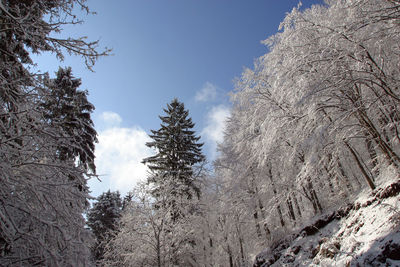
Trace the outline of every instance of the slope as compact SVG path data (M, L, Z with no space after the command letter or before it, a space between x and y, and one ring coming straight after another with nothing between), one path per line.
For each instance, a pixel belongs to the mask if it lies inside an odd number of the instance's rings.
M397 177L389 180L371 192L361 192L353 203L344 206L330 213L322 215L312 223L297 233L279 241L269 248L260 253L255 260L254 267L279 266L400 266L400 181Z

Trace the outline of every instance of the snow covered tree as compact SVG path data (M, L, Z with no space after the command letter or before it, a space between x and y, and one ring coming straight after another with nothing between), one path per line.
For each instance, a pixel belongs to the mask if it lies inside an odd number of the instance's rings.
M87 216L87 224L90 228L95 236L96 240L96 243L92 250L93 251L93 255L96 261L101 260L103 257L105 244L110 240L118 229L119 220L121 216L122 208L122 201L119 192L112 192L108 191L102 194L96 198L96 202L94 202L93 207L88 211Z
M0 178L0 266L89 266L91 234L84 228L85 222L82 215L88 205L88 190L86 181L94 172L93 158L90 153L86 156L77 151L89 152L88 147L93 147L96 133L91 131L91 137L84 142L79 142L78 126L72 132L61 122L64 115L54 113L55 109L45 104L58 102L56 94L52 94L46 75L31 72L31 67L34 63L30 57L30 53L52 52L62 60L64 52L82 56L90 69L99 56L107 54L107 50L103 52L96 52L97 42L86 42L84 38L58 38L54 33L61 32L64 25L80 23L74 14L74 8L80 7L88 11L84 0L53 0L13 1L0 1ZM91 108L86 109L85 105L91 105L86 99L86 93L77 91L75 97L80 98L81 104L67 103L78 109L69 112L76 120L76 125L87 125L85 131L92 127L90 116ZM64 154L60 152L62 147L70 147L74 152ZM63 90L59 85L56 90ZM68 103L70 99L63 99Z
M203 246L198 237L199 230L202 219L202 215L198 214L190 214L189 210L195 205L192 200L187 200L184 207L182 207L186 216L172 224L171 219L172 214L169 209L161 208L155 209L154 202L149 186L145 184L139 183L133 190L134 197L126 206L122 212L118 230L105 247L104 259L99 262L104 266L137 266L150 267L155 266L159 267L176 266L199 266L199 263L203 262ZM160 197L167 199L168 195L165 190Z
M122 213L119 230L113 238L106 244L104 258L101 262L105 266L159 266L167 266L167 255L172 241L167 236L167 226L166 222L169 214L168 210L154 210L152 198L148 191L147 186L140 184L134 189L134 193L135 198L126 206Z
M81 91L77 89L81 84L81 80L73 77L71 68L59 68L55 79L49 79L47 78L45 82L49 91L45 97L42 105L44 117L49 123L51 128L57 130L59 129L65 133L65 138L61 139L61 143L65 140L65 144L60 144L56 155L62 160L79 158L79 164L88 170L95 172L94 157L94 145L97 141L96 132L92 121L90 115L93 111L94 107L87 99L87 91Z
M172 217L176 219L179 217L179 208L177 207L176 198L184 198L191 199L193 195L200 196L200 188L196 181L196 177L193 170L195 164L204 162L205 158L201 151L202 143L198 143L200 137L196 137L193 130L194 124L183 104L174 98L164 111L166 116L159 116L162 122L160 130L152 130L150 137L153 141L146 143L147 146L155 149L157 154L153 156L143 159L143 163L147 164L151 172L147 182L153 186L152 194L156 198L162 194L166 193L162 191L168 190L168 194L170 195L170 199L163 203L158 204L163 205L169 208L173 205L172 212L177 213Z
M280 32L264 41L269 47L268 53L258 59L253 70L246 70L238 80L233 98L232 115L227 124L224 140L220 146L221 154L215 165L215 176L222 180L218 197L225 200L212 206L221 205L220 214L229 209L230 213L216 221L225 235L215 239L216 247L225 240L230 240L224 250L232 261L232 265L240 263L233 256L251 254L258 236L265 236L271 243L315 216L352 199L359 190L366 188L372 189L387 178L379 174L388 167L399 170L399 82L399 59L391 55L398 54L400 6L398 1L377 0L356 0L352 1L325 1L326 5L316 5L309 9L294 8L281 24ZM226 203L234 203L230 208Z
M77 165L74 157L58 158L60 145L73 146L74 133L69 133L61 127L54 127L50 121L59 121L61 117L55 116L51 119L46 119L43 114L48 111L42 105L42 100L48 97L46 87L36 88L39 98L35 95L27 95L23 102L13 107L21 110L17 113L3 113L3 118L1 126L2 133L9 138L3 140L3 145L0 152L1 162L1 204L0 208L2 216L1 225L2 256L0 263L8 266L33 265L38 264L42 265L65 266L89 265L89 249L91 237L89 233L84 227L84 219L82 214L87 207L88 190L86 182L87 177L91 175L82 164Z

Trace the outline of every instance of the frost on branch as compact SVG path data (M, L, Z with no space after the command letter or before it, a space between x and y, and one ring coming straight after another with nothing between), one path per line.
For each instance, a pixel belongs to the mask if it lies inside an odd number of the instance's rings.
M51 52L62 58L64 52L81 55L90 69L93 65L96 59L108 51L96 52L97 42L87 42L82 39L56 39L54 34L62 30L63 25L78 23L73 13L74 6L86 7L83 0L46 1L42 0L28 1L0 1L0 169L0 265L11 266L88 266L90 253L88 248L92 239L91 235L84 227L84 219L82 214L88 205L88 191L86 180L95 172L93 151L96 136L90 116L93 106L87 101L86 92L76 90L80 84L79 79L72 78L70 70L60 70L56 79L51 78L29 71L32 64L31 53ZM69 82L57 83L58 78ZM62 96L56 94L63 91L68 93ZM62 107L55 104L62 103Z

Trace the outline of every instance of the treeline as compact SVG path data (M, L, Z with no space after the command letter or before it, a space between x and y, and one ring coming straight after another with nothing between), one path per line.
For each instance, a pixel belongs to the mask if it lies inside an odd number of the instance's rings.
M372 190L390 176L398 177L400 160L399 155L399 100L400 70L399 66L400 1L381 0L367 1L327 1L324 6L317 5L303 11L296 8L288 14L280 26L280 32L264 41L270 51L256 61L254 70L246 70L238 81L233 97L233 108L226 128L224 142L220 145L221 155L215 164L215 178L220 184L219 199L213 206L219 206L217 213L222 219L215 219L214 224L226 233L226 241L216 255L231 259L230 266L240 266L243 262L250 265L253 255L323 213L353 199L356 194L364 188Z
M323 6L317 5L303 11L296 8L286 16L280 27L281 31L264 42L270 51L257 60L253 70L246 70L237 82L237 87L233 97L233 108L227 126L224 141L220 146L221 156L215 163L215 175L221 186L219 195L221 199L213 205L221 207L217 213L225 220L216 219L214 223L227 233L225 239L229 240L217 254L233 260L230 266L240 266L244 262L249 265L255 253L302 226L313 218L352 199L361 189L368 188L372 190L389 176L399 176L399 99L399 56L399 36L400 1L351 1L329 1Z
M276 241L299 229L313 218L353 199L360 190L372 190L390 176L398 177L400 160L399 155L400 45L400 0L355 0L351 1L326 1L326 5L317 5L302 11L299 6L289 13L281 24L279 32L265 41L269 51L256 61L254 68L246 70L236 84L236 89L232 96L233 105L230 117L226 124L224 141L219 145L220 157L215 161L212 173L187 173L191 184L198 183L194 188L185 184L177 192L170 182L160 191L151 187L171 180L165 176L150 179L148 185L139 186L133 193L131 203L122 211L118 229L107 244L100 265L113 266L250 266L256 254ZM200 194L184 195L196 188ZM179 166L181 160L168 162ZM166 162L161 157L156 165Z

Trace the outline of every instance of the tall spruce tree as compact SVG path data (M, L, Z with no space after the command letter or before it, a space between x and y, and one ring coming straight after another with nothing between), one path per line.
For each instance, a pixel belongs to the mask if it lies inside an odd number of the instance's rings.
M152 174L148 178L148 183L153 186L152 193L154 197L159 198L163 195L168 200L161 205L166 205L175 209L176 202L172 199L179 198L184 198L191 199L195 193L198 198L200 195L200 189L193 174L194 174L193 168L195 164L204 162L205 158L201 151L203 144L198 142L200 138L196 136L193 130L194 124L189 116L189 112L185 109L184 104L175 98L170 104L167 104L167 108L162 110L167 114L159 117L162 121L160 130L152 130L150 138L154 140L145 144L149 147L156 149L157 154L144 159L143 163L147 164Z
M41 106L43 108L42 112L45 118L53 129L57 129L64 133L64 138L60 138L59 145L57 151L57 156L60 160L75 159L79 159L79 165L85 169L95 172L94 156L95 144L98 141L96 136L97 134L90 115L96 107L87 100L87 91L77 90L81 83L81 79L76 78L72 75L72 71L70 67L64 68L60 67L56 74L56 79L45 79L48 91Z

